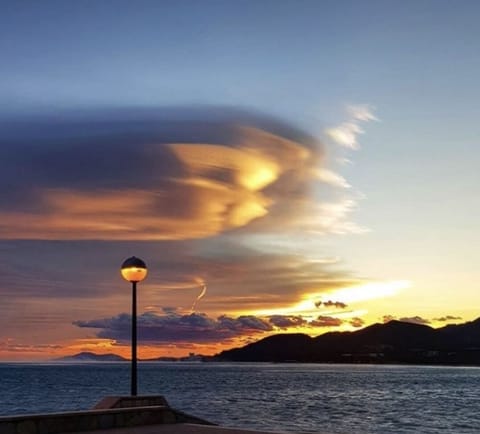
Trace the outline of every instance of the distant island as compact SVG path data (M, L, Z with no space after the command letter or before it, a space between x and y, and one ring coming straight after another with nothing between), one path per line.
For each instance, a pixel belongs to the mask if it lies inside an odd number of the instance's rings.
M82 352L77 354L66 356L54 359L54 361L63 362L121 362L129 360L119 355L109 353L107 354L97 354L90 352Z
M224 361L249 362L353 363L388 363L456 365L480 365L480 318L474 321L456 325L450 325L437 329L428 326L398 321L391 321L385 324L375 324L354 332L329 332L314 338L304 334L276 334L239 348L224 351L215 356L215 360Z

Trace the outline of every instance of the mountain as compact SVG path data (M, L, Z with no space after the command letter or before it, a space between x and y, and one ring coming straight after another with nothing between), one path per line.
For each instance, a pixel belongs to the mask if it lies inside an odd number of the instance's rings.
M314 340L310 336L303 334L276 334L268 337L254 343L249 344L244 347L224 351L217 356L220 359L230 361L258 361L262 362L277 361L288 361L293 360L310 361L311 357L311 352Z
M82 352L77 354L63 357L55 359L55 361L66 362L111 362L128 361L121 356L114 354L97 354L90 352Z
M400 363L423 364L459 364L480 365L480 318L474 321L458 325L450 325L437 329L428 326L397 321L391 321L385 324L375 324L355 332L330 332L313 338L303 334L277 334L239 348L224 351L216 356L217 360L233 361L284 362L292 361L301 362L344 363Z

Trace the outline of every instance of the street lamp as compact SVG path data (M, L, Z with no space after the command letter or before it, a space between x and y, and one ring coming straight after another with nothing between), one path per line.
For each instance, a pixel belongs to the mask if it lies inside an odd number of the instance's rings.
M147 275L147 268L144 261L134 256L132 256L124 261L121 267L121 273L124 279L132 283L132 310L131 333L131 396L137 396L137 324L136 287L137 283L145 279Z

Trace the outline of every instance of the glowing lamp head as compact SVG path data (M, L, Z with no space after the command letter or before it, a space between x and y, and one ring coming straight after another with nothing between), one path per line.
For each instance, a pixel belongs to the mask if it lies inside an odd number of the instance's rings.
M129 258L124 261L121 267L121 273L124 279L130 282L139 282L145 279L147 275L147 268L145 262L134 256Z

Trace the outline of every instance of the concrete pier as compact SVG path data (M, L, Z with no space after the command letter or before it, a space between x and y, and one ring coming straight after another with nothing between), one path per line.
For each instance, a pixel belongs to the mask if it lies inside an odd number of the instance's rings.
M0 434L63 434L70 433L113 434L164 434L168 433L183 434L232 434L261 433L258 431L252 431L240 429L219 427L210 422L171 408L163 396L140 396L136 397L126 396L110 396L101 400L92 410L58 413L0 417Z

